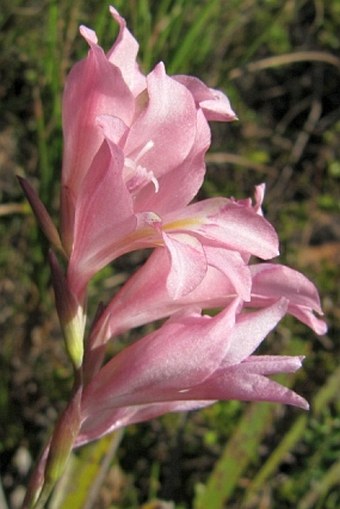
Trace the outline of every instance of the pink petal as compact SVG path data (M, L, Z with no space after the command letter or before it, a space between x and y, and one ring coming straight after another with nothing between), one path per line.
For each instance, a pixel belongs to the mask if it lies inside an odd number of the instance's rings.
M252 354L268 334L277 324L285 314L287 310L288 302L286 299L282 299L271 306L259 311L240 314L229 338L229 349L222 365L229 365L236 364L242 361Z
M187 294L197 287L204 277L207 270L207 263L205 254L201 243L193 237L188 235L183 234L178 236L163 235L163 239L169 253L171 261L170 270L167 279L167 287L170 297L174 299Z
M253 374L251 362L246 362L226 368L199 386L193 388L187 394L187 398L194 398L207 399L211 398L223 400L265 401L288 404L308 410L309 406L306 400L289 389L257 373L257 369ZM292 363L285 358L282 365L276 373L289 370L283 365L289 362L292 372L297 369L302 365L298 357L293 361L294 367L291 366ZM274 369L264 368L264 370L274 372ZM269 365L273 362L271 358Z
M138 43L127 28L125 20L120 16L118 12L114 7L110 6L110 11L113 17L119 23L119 34L113 46L107 56L109 61L119 68L123 75L125 81L128 85L135 97L146 88L146 80L144 76L140 71L136 59L139 48Z
M269 264L264 263L249 267L253 275L252 305L257 306L262 306L274 301L282 296L289 299L288 312L309 326L318 334L324 334L327 330L327 326L324 320L318 318L313 312L323 315L320 303L318 292L314 285L302 274L288 267L281 265Z
M196 282L201 281L190 293L183 293L176 296L168 294L173 284L173 291L177 292L176 272L173 272L173 282L168 278L171 270L170 258L164 248L156 249L142 267L129 279L110 303L101 319L106 321L108 315L110 315L106 338L108 339L129 329L171 315L182 308L196 306L200 308L215 308L225 306L238 295L244 300L249 300L251 281L249 270L238 253L206 246L204 252L208 262L207 268L205 258L197 265L202 267L203 273L198 273ZM187 268L189 281L193 281L191 272L194 265L190 264ZM175 250L174 245L171 249Z
M247 255L254 255L264 259L272 258L278 254L278 240L276 232L269 222L259 215L253 209L223 198L211 198L188 206L182 211L164 216L164 222L166 230L189 231L199 237L202 243L218 247L224 246L228 249L239 251Z
M87 37L88 32L83 26L82 33L92 46L86 59L76 64L72 69L67 79L64 91L63 102L63 121L64 143L63 168L63 183L68 185L75 189L79 189L82 179L89 168L95 155L103 141L103 133L96 123L96 117L103 114L118 117L128 126L134 114L134 98L123 79L120 70L108 61L102 49Z
M170 298L167 289L167 278L170 268L170 258L165 248L158 248L151 254L149 258L139 270L130 277L114 298L110 302L101 320L105 320L109 314L109 323L106 340L127 330L156 320L168 316L182 307L177 302Z
M205 246L205 252L209 265L216 268L221 273L227 277L233 286L237 295L246 301L250 300L251 285L252 285L251 275L248 267L239 253L235 251L227 251L226 249L210 246ZM211 290L216 296L219 294L218 289L218 282L211 283ZM227 296L224 288L222 295L226 298ZM221 274L216 276L216 279L221 279Z
M109 141L111 144L116 145L123 151L123 147L125 142L128 135L129 129L126 125L120 118L110 115L103 115L105 114L96 116L96 124L102 129L105 139Z
M114 257L113 247L116 239L134 229L136 222L133 213L131 199L122 179L123 155L116 145L112 144L108 141L104 141L93 162L84 180L79 194L75 220L75 235L74 244L69 266L69 278L76 294L87 280Z
M60 219L62 235L62 244L65 251L68 257L70 256L72 250L74 238L74 224L75 220L76 198L77 198L75 194L71 188L67 186L61 184L60 201Z
M96 38L93 32L83 27L81 30L91 47L87 58L73 67L66 81L63 98L63 130L64 142L61 197L62 208L61 221L62 240L68 252L72 246L74 217L78 193L83 179L89 169L96 154L104 139L102 131L96 123L96 117L102 114L118 116L125 124L129 124L134 114L135 105L133 96L124 81L119 69L108 61L103 51L96 43Z
M197 104L203 111L207 119L207 120L228 121L232 121L236 119L236 115L232 109L228 98L220 91L207 87L200 79L190 76L182 75L178 75L173 77L174 79L186 86L193 96Z
M132 276L128 280L109 304L101 318L108 325L104 341L127 330L171 315L178 311L187 307L214 308L225 306L238 295L243 299L248 299L251 281L249 270L238 253L210 247L204 249L208 262L204 277L197 287L189 293L181 295L174 299L168 292L169 284L173 286L176 292L176 279L172 284L168 279L171 267L169 255L163 247L155 250L141 268Z
M240 305L236 299L231 305L214 318L194 315L168 321L158 330L145 337L124 350L110 361L97 375L88 386L84 394L84 415L91 413L91 408L100 407L105 408L149 403L170 399L165 396L202 382L216 370L224 356L228 345L228 333L233 327L235 320L235 313ZM174 399L184 399L180 397Z
M260 356L262 357L249 357L245 362L219 370L202 383L186 390L172 392L173 401L170 394L166 395L167 401L145 405L120 408L116 409L108 407L99 412L90 413L83 423L79 443L85 443L113 430L132 423L150 419L171 411L185 411L203 407L215 402L216 399L223 400L269 401L293 405L307 410L309 406L305 399L301 397L294 392L267 378L262 375L290 372L294 372L301 367L301 357ZM183 398L183 402L174 398L176 398Z
M156 193L152 183L142 189L135 198L135 211L149 210L153 210L161 215L181 208L185 206L195 197L203 182L205 171L205 154L210 145L210 130L203 114L200 110L197 112L196 133L192 148L186 158L180 163L174 167L171 167L169 171L157 177L159 188Z
M265 190L266 187L264 183L259 185L255 186L255 200L254 209L259 215L263 216L262 205L264 200Z
M170 412L184 412L208 406L215 402L211 401L196 401L171 401L167 402L117 408L109 408L88 416L84 421L79 435L76 440L75 447L78 447L101 437L118 429L129 425L146 421Z
M302 365L302 361L304 360L304 356L295 356L273 355L254 355L250 356L242 362L242 368L246 373L248 369L248 366L253 374L259 374L267 376L276 374L281 373L293 373L300 369Z
M191 151L196 135L197 114L194 102L191 95L186 88L165 74L164 64L160 63L155 68L147 77L149 99L146 108L135 121L131 129L124 151L133 159L148 142L153 141L154 148L146 153L140 160L141 165L154 173L157 179L182 163Z

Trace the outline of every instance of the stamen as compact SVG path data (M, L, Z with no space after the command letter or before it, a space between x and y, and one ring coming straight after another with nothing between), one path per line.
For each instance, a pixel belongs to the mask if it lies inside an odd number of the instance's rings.
M135 160L137 162L149 151L154 147L154 144L153 140L149 140L140 151L137 156Z
M152 182L154 186L156 194L159 190L159 183L157 179L152 171L139 164L139 160L148 152L155 146L153 140L149 140L140 150L135 157L125 157L125 170L126 184L128 188L131 193L136 193L150 182Z

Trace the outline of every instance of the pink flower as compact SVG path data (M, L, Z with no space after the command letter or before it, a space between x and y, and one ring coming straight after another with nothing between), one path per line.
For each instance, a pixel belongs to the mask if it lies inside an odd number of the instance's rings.
M62 206L62 242L65 250L70 256L69 276L71 285L76 294L81 294L90 277L117 256L130 250L154 244L155 234L150 238L150 227L155 221L164 223L164 216L185 207L195 196L203 181L205 170L204 156L210 144L210 132L207 119L231 121L236 118L228 100L222 93L210 89L196 79L181 77L172 78L167 75L163 63L158 64L150 74L145 76L141 73L136 62L138 45L126 27L125 22L112 7L111 13L119 24L120 30L117 40L106 56L92 31L82 26L81 33L91 47L87 58L75 65L71 71L66 84L63 102L64 149L61 198Z
M255 355L255 351L267 335L288 312L320 334L326 331L318 294L313 284L301 274L285 266L269 263L251 264L252 256L267 261L278 255L278 239L274 228L264 217L261 209L265 185L256 186L255 199L213 198L191 204L202 184L205 172L205 154L210 144L209 120L230 121L236 118L225 95L190 76L168 76L161 62L145 77L137 65L138 44L115 9L109 8L119 27L119 35L106 55L92 30L82 26L80 31L90 47L87 57L72 68L67 81L63 101L64 150L61 189L61 234L55 227L46 209L28 182L19 180L48 240L67 260L66 275L53 254L50 259L57 309L68 355L74 368L73 394L37 466L24 506L43 505L64 467L72 448L94 440L118 428L174 411L184 411L207 406L219 400L273 401L308 409L308 403L300 396L270 379L270 375L296 371L301 365L302 357ZM132 251L147 248L154 249L147 262L123 285L105 309L101 304L86 339L86 290L91 277L116 258ZM104 365L106 342L119 334L159 319L166 320L158 329L128 346ZM214 317L203 313L212 308Z
M320 335L325 334L327 330L327 325L322 317L323 313L318 292L315 286L302 274L288 267L278 264L262 263L255 265L251 265L250 268L252 276L252 295L250 305L257 307L264 307L270 305L283 296L288 299L288 307L287 312L295 317L310 327L316 333Z
M320 335L327 331L327 326L324 320L318 292L313 283L300 273L288 267L279 264L261 263L249 266L247 258L239 252L213 246L205 245L204 250L206 262L206 270L203 277L193 290L173 296L172 287L176 280L172 273L172 261L166 249L162 248L156 249L140 269L130 277L99 316L91 335L88 345L86 364L89 370L95 369L97 352L108 340L130 329L168 317L186 309L213 309L226 307L236 297L242 300L245 308L262 308L270 306L282 298L287 299L287 313L293 315ZM185 268L190 272L192 266L190 258Z
M199 202L161 216L154 211L131 215L129 197L119 176L119 171L115 172L109 164L108 150L102 157L97 156L98 162L97 171L88 173L83 182L88 184L88 188L78 208L76 216L83 226L78 229L79 235L70 259L69 274L72 289L76 293L81 293L82 285L96 272L112 260L132 250L165 246L171 261L171 266L168 278L168 290L173 297L188 293L194 289L204 278L214 247L216 254L214 263L221 263L222 250L236 252L245 260L254 255L264 259L270 259L278 254L278 240L274 229L258 212L258 205L252 207L250 201L238 201L221 198L214 198ZM118 213L120 221L114 224ZM92 185L92 176L96 182L96 186ZM91 192L94 187L98 191L99 197L95 191ZM218 256L216 247L221 249ZM115 235L111 235L114 226Z
M287 313L294 316L310 327L318 334L324 334L328 327L322 318L323 314L318 293L314 285L302 274L288 267L278 264L261 263L248 266L237 252L220 252L219 248L206 249L211 260L204 278L192 292L174 299L168 292L168 277L170 269L169 257L163 248L155 250L145 264L133 275L127 281L111 301L98 321L97 330L101 329L102 333L92 337L92 348L104 343L110 339L130 329L173 315L181 310L196 307L207 309L222 308L230 303L237 296L244 300L244 307L259 308L270 306L283 297L287 300Z
M308 403L295 393L268 379L267 375L296 371L301 365L302 357L266 356L253 356L253 352L286 313L288 303L286 299L281 299L274 304L256 312L244 313L239 299L234 299L226 308L213 318L192 311L172 317L159 329L126 348L103 367L85 388L82 403L82 425L76 444L85 443L119 427L171 411L186 410L208 405L217 400L239 399L283 402L308 409Z

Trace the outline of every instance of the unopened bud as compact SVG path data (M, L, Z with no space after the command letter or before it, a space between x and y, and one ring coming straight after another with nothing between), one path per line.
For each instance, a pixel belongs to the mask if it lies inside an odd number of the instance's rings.
M75 368L78 369L82 364L84 352L84 333L86 316L83 309L69 288L64 274L52 250L49 255L52 274L52 278L55 295L56 306L65 341L66 349L69 356Z

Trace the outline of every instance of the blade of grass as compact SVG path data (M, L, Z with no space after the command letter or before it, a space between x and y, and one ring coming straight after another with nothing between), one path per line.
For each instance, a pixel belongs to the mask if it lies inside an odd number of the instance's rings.
M39 159L40 175L39 192L43 202L48 202L50 197L50 185L52 169L51 168L49 150L49 145L47 141L46 130L46 125L43 104L42 104L40 87L37 83L33 90L33 99L36 127Z
M193 53L197 56L197 51L200 51L200 47L202 43L202 37L210 35L210 31L205 30L208 23L218 11L220 4L220 0L213 0L208 2L205 7L196 11L196 17L192 22L184 38L178 46L178 49L168 66L169 74L174 74L188 67L188 64L192 58Z
M138 3L138 18L137 37L140 40L143 60L143 65L145 69L149 69L153 58L152 48L150 46L150 35L152 31L152 19L150 7L149 0L140 0Z
M193 505L194 509L223 509L225 503L234 491L237 484L242 474L252 459L256 457L259 445L269 428L270 429L275 418L275 406L267 403L257 403L249 405L237 426L236 431L228 443L217 463L205 486L198 490Z
M259 447L263 439L271 429L277 417L277 405L266 403L256 403L249 404L240 420L236 425L234 433L229 440L222 454L209 477L205 486L198 488L194 502L194 509L223 509L227 500L231 497L239 483L241 477L250 463L257 457ZM297 350L300 354L308 352L308 346L302 343L299 338L292 338L287 353L289 355L295 355ZM292 376L288 377L281 375L276 379L287 387L292 386L294 380Z
M59 15L60 17L58 2L55 1L50 3L47 24L46 36L47 50L45 61L46 77L47 77L52 94L52 111L54 121L59 123L59 119L61 114L60 95L61 86L60 81L60 69L59 46Z
M3 490L1 478L0 476L0 507L3 509L8 509L8 505Z
M278 467L287 455L294 447L298 441L302 438L308 423L308 414L303 414L297 418L278 446L273 452L248 487L243 502L242 507L253 507L256 500L256 496L259 491L264 485L268 478L275 473ZM338 396L338 388L340 384L340 366L328 379L324 385L315 396L311 406L314 416L317 417L323 409L327 407L332 400Z
M91 509L94 505L101 487L112 462L115 454L123 436L123 431L119 430L113 434L106 436L97 442L86 447L80 452L79 456L73 455L66 472L55 491L49 509Z
M332 488L340 486L340 460L332 465L324 475L321 480L313 485L303 499L299 503L299 509L321 509L327 506L324 504L326 496L330 493Z
M301 438L306 428L308 420L305 414L299 417L281 441L277 447L252 481L247 490L242 507L246 508L249 507L254 507L254 503L257 499L257 494L271 475L277 470L277 468L283 460Z

